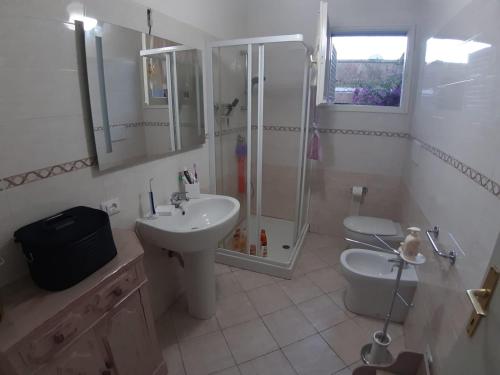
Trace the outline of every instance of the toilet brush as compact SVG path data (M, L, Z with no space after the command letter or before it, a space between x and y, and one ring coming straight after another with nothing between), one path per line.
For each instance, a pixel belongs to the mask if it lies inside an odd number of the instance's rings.
M398 251L391 247L382 239L378 235L373 236L387 247L387 249L397 254L397 258L389 261L396 263L398 270L395 282L391 303L384 324L382 331L376 331L373 335L373 342L363 346L361 350L361 358L365 364L374 365L390 365L393 361L393 357L388 348L392 340L387 332L391 319L396 299L398 296L407 307L413 306L404 300L399 293L400 283L403 271L407 264L419 265L425 263L425 258L421 253L414 259L406 257L399 247Z
M405 261L399 257L398 259L394 260L398 266L398 271L390 307L386 317L382 331L376 331L373 335L373 342L363 346L361 352L361 357L364 363L372 365L387 365L393 363L393 357L388 348L392 340L387 331L391 318L396 298L399 292L399 287L402 274L405 265Z

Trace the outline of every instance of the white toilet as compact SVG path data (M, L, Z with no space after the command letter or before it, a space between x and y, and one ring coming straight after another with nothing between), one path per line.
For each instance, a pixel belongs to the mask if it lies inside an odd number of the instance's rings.
M394 248L398 248L400 244L404 239L404 234L400 224L391 220L381 218L365 216L348 216L343 220L345 237L358 241L375 245L375 246L382 247L384 245L373 236L377 235ZM351 246L357 246L354 244L348 244Z
M344 303L348 310L358 314L384 319L389 310L398 269L390 260L396 257L392 254L358 248L345 250L341 255L341 270L348 283L344 298ZM402 271L399 293L408 303L412 302L418 282L418 278L414 266L410 265ZM394 308L391 321L400 323L404 322L409 309L401 300L397 298Z

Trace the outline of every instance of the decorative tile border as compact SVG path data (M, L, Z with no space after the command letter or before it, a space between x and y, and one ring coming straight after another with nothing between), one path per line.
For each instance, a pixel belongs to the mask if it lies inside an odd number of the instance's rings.
M500 199L500 184L492 179L449 154L407 133L369 130L334 129L326 128L318 128L320 133L332 134L353 135L378 136L396 138L400 138L418 141L425 150L452 167L496 197ZM97 158L93 156L86 158L59 164L7 177L0 178L0 191L9 189L33 182L86 168L92 167L97 165ZM266 125L263 130L270 131L277 131L300 132L300 127L293 127ZM226 129L221 132L216 132L215 136L225 135L240 132L247 127L244 126L236 128ZM150 126L169 126L164 123L149 123L159 125L147 125Z
M411 134L404 132L379 131L375 130L351 129L320 128L318 128L319 133L324 134L358 135L383 137L400 138L409 139ZM300 127L290 126L268 125L264 125L264 131L269 131L300 132ZM246 129L246 125L234 128L224 129L221 131L216 131L214 136L226 135L236 133ZM252 126L253 131L258 127Z
M372 136L383 137L400 138L409 139L411 134L404 132L399 132L383 131L373 130L351 129L342 129L322 128L318 128L319 133L326 134L355 135Z
M5 190L23 185L29 183L45 179L67 173L98 165L96 157L89 157L69 162L58 164L43 168L7 177L0 179L0 190Z
M132 123L128 123L114 124L110 125L111 128L122 127L128 128L149 127L168 127L170 123L166 122L134 122ZM94 132L99 132L104 130L103 126L99 126L94 128Z
M420 143L422 147L436 157L452 167L471 180L498 198L500 198L500 184L473 168L449 154L419 139L415 137L410 137Z

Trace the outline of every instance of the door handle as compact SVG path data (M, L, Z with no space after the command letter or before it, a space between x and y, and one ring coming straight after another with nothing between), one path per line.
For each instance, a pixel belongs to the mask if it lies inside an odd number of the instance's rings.
M482 288L478 289L468 289L466 293L474 309L467 324L466 330L469 336L473 336L481 319L487 316L487 309L496 287L500 275L500 271L495 267L491 266L483 282Z
M482 316L487 316L487 314L480 301L479 302L479 298L488 298L491 294L491 289L468 289L466 292L468 296L471 303L472 304L476 314Z

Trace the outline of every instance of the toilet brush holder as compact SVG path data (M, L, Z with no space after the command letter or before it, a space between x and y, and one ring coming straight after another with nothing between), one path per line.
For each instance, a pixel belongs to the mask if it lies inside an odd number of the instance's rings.
M361 351L361 355L362 359L365 364L374 365L388 365L392 363L394 359L388 348L392 341L391 337L387 334L382 331L376 331L373 335L373 342L365 345Z

